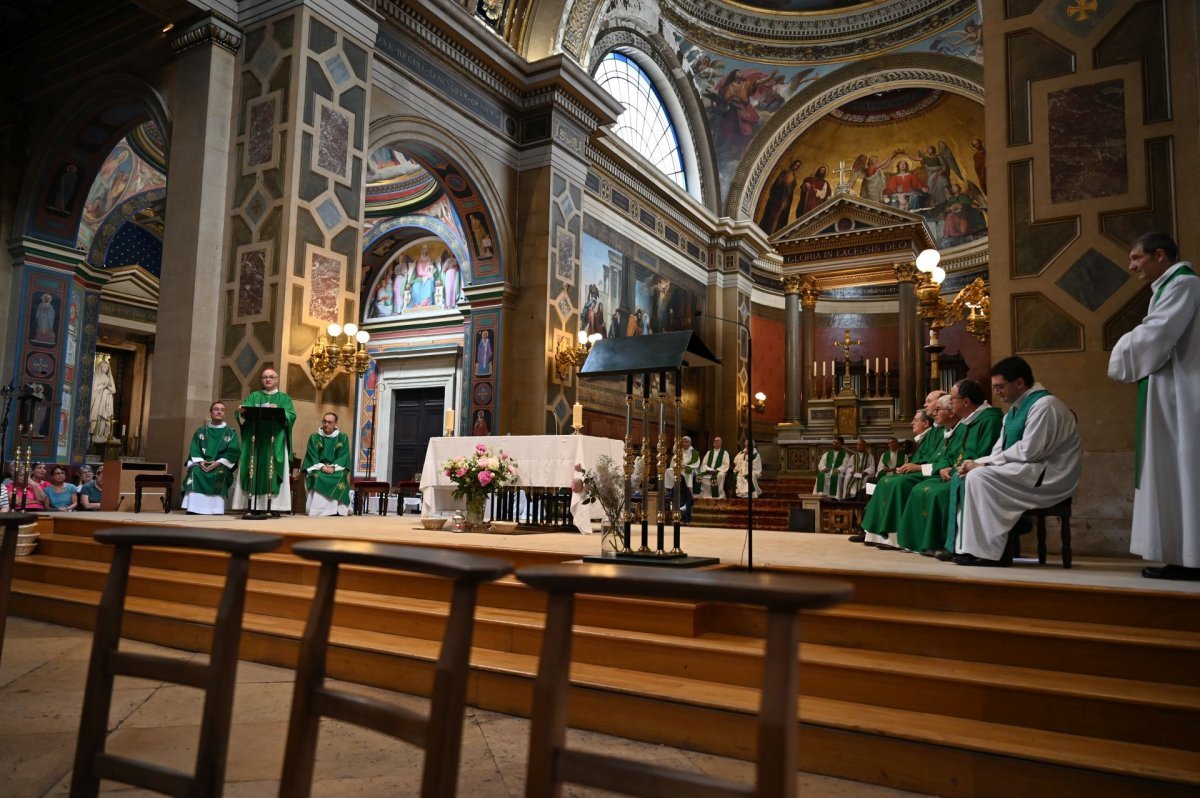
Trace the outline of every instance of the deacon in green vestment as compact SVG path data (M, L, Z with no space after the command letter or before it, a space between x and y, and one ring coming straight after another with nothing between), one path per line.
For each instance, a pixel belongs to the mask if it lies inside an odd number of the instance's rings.
M225 422L226 405L218 400L210 405L210 419L195 431L190 445L186 476L183 483L183 509L192 514L211 515L224 514L226 497L233 482L233 471L239 462L240 446L238 433Z
M867 481L878 481L879 477L892 472L909 461L909 457L901 448L897 438L890 436L887 442L888 450L881 455L878 461L876 469L876 479Z
M310 436L301 468L306 473L305 482L308 493L306 507L309 516L348 515L351 468L351 450L348 436L337 428L338 416L330 411L323 416L320 430Z
M844 438L840 435L833 438L833 448L822 455L818 462L815 490L815 494L836 498L840 498L838 491L842 468L846 458L847 453L844 447Z
M913 489L922 481L934 473L934 467L941 468L950 464L940 462L944 456L953 427L958 421L950 405L949 396L944 394L934 401L934 420L938 426L931 427L924 435L910 462L898 468L896 472L880 479L864 512L862 527L866 536L865 542L880 545L895 546L887 537L898 530L903 514L904 507ZM917 423L914 418L914 430Z
M240 476L235 485L234 507L245 508L251 495L259 497L259 510L266 510L266 497L271 496L272 509L278 511L291 511L290 468L292 452L292 433L296 415L293 403L289 396L278 389L279 375L274 368L266 367L261 374L262 389L253 392L242 402L242 407L280 407L285 413L286 427L275 436L273 449L270 435L264 435L252 442L249 430L243 430ZM253 487L251 483L251 470L252 462L254 467Z
M903 548L932 556L944 549L951 501L951 475L965 459L973 459L990 453L1003 425L1003 413L988 403L982 388L975 380L963 379L951 388L950 400L955 416L963 419L955 428L942 461L942 467L915 487L905 505L901 521L897 529L897 543Z

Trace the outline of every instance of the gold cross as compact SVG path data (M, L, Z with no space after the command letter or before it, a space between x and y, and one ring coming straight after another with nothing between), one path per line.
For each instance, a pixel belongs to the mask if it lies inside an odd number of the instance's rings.
M1066 10L1068 15L1078 22L1083 22L1089 19L1089 15L1097 11L1098 4L1097 0L1078 0L1074 5L1069 5Z
M844 341L839 344L835 338L834 347L842 350L844 356L847 361L849 360L849 351L852 346L862 346L862 340L852 340L850 336L850 328L845 329Z

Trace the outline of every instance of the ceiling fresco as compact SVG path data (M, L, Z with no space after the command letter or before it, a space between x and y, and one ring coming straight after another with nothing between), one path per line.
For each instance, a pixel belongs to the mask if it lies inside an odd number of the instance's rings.
M860 6L867 7L880 5L879 0L743 0L739 2L729 2L728 5L746 7L764 11L795 12L824 12L845 10Z

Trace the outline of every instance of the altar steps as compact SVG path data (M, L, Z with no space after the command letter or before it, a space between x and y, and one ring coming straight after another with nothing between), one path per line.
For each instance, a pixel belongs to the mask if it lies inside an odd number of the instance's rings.
M854 574L856 603L806 616L802 651L801 754L804 769L942 795L1185 795L1200 789L1200 755L1194 731L1200 723L1200 597L971 582L949 579ZM745 608L582 597L576 636L572 721L583 728L747 758L752 757L762 616ZM427 694L446 609L444 583L423 577L352 568L344 573L335 622L331 675L393 689ZM223 562L219 554L149 550L136 555L124 636L190 649L205 648ZM511 578L485 587L480 597L470 701L485 708L527 715L545 601ZM110 550L81 536L61 533L45 535L37 554L19 559L13 598L15 613L68 625L90 628ZM242 657L291 666L317 568L286 553L253 558ZM563 559L547 553L520 553L523 560Z
M747 500L738 498L710 499L696 498L693 507L692 525L706 527L744 529L747 524ZM791 509L800 507L800 500L769 499L759 498L754 500L754 529L781 531L788 531Z

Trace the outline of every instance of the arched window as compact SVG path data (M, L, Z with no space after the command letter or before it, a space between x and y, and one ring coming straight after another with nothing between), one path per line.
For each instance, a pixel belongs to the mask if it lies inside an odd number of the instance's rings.
M615 124L614 132L653 164L666 176L686 191L688 186L678 137L673 123L661 96L647 72L633 59L622 53L613 51L607 54L601 61L594 76L598 83L625 107Z

